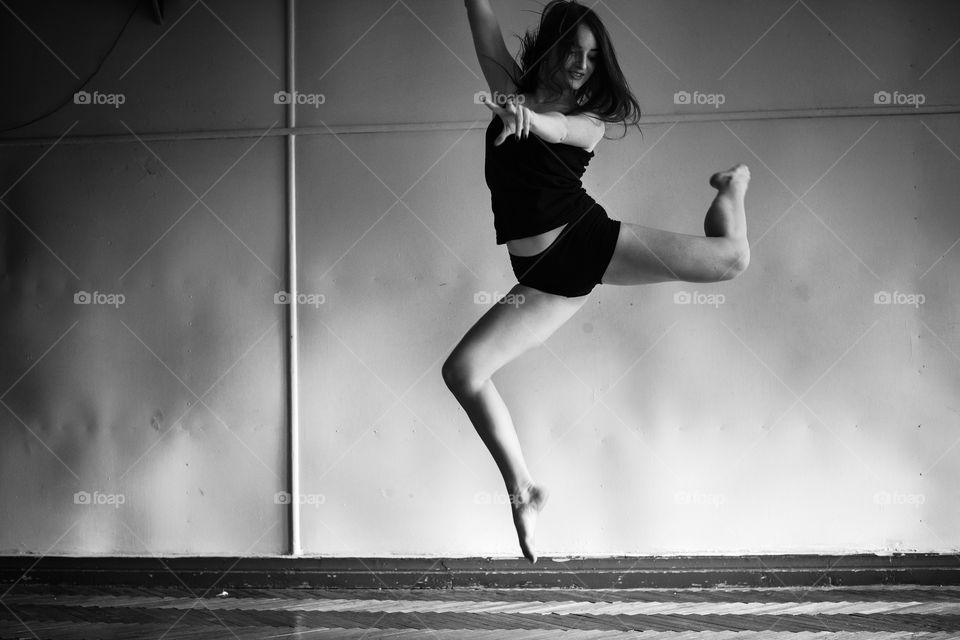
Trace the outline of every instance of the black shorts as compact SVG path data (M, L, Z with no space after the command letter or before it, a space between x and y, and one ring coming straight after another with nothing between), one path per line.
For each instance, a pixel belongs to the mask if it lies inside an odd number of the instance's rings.
M611 220L600 204L596 204L580 218L568 223L557 237L544 251L532 256L517 256L509 254L514 273L521 284L546 292L567 297L577 297L589 294L596 285L601 283L602 277L614 253L621 224L620 220Z

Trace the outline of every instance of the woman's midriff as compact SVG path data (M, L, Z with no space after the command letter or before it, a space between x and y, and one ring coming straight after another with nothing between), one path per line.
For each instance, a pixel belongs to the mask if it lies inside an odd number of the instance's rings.
M515 256L522 257L527 257L537 255L546 249L557 237L567 224L565 224L552 230L533 236L511 240L506 243L509 253Z

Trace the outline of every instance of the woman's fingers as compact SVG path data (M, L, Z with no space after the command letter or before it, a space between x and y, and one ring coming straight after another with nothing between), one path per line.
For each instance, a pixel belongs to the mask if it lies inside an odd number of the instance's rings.
M495 140L494 146L498 146L504 142L507 138L513 132L511 129L511 120L508 116L504 115L501 119L503 123L502 131Z
M504 124L503 129L494 142L494 146L499 146L512 134L517 140L528 138L532 122L532 118L530 110L522 105L516 105L513 96L508 97L503 107L496 105L486 96L482 95L481 100L489 109L502 118Z
M495 105L488 100L485 96L481 96L481 101L492 111L498 115L502 115L503 109Z
M509 113L513 116L510 120L514 126L514 134L516 139L524 139L528 138L532 124L532 111L522 105L513 105L511 102L510 106L513 107Z

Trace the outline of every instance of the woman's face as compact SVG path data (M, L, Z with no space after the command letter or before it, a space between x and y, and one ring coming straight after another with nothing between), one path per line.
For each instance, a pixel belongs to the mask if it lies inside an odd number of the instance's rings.
M577 25L576 37L574 42L566 52L560 52L563 57L561 68L557 73L563 77L558 79L563 86L568 86L573 93L578 90L588 81L594 70L599 53L593 32L582 22Z

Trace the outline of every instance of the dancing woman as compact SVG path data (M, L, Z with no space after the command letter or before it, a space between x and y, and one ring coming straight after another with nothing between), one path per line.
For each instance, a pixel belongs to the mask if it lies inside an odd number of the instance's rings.
M750 257L743 201L751 174L742 163L710 177L709 184L718 191L704 218L704 236L676 233L614 220L584 191L580 179L605 131L605 123L637 124L641 110L622 74L607 30L594 11L573 1L552 0L544 7L536 33L526 33L518 63L511 58L489 0L464 0L480 65L494 100L484 102L494 113L485 135L485 178L491 194L497 245L506 244L518 284L509 291L520 304L494 304L462 338L442 365L443 380L462 406L496 462L506 485L521 549L526 558L535 563L534 536L537 516L547 502L548 490L536 482L527 467L511 417L490 376L533 346L540 345L581 308L596 284L637 285L671 281L714 282L732 279L746 270Z

